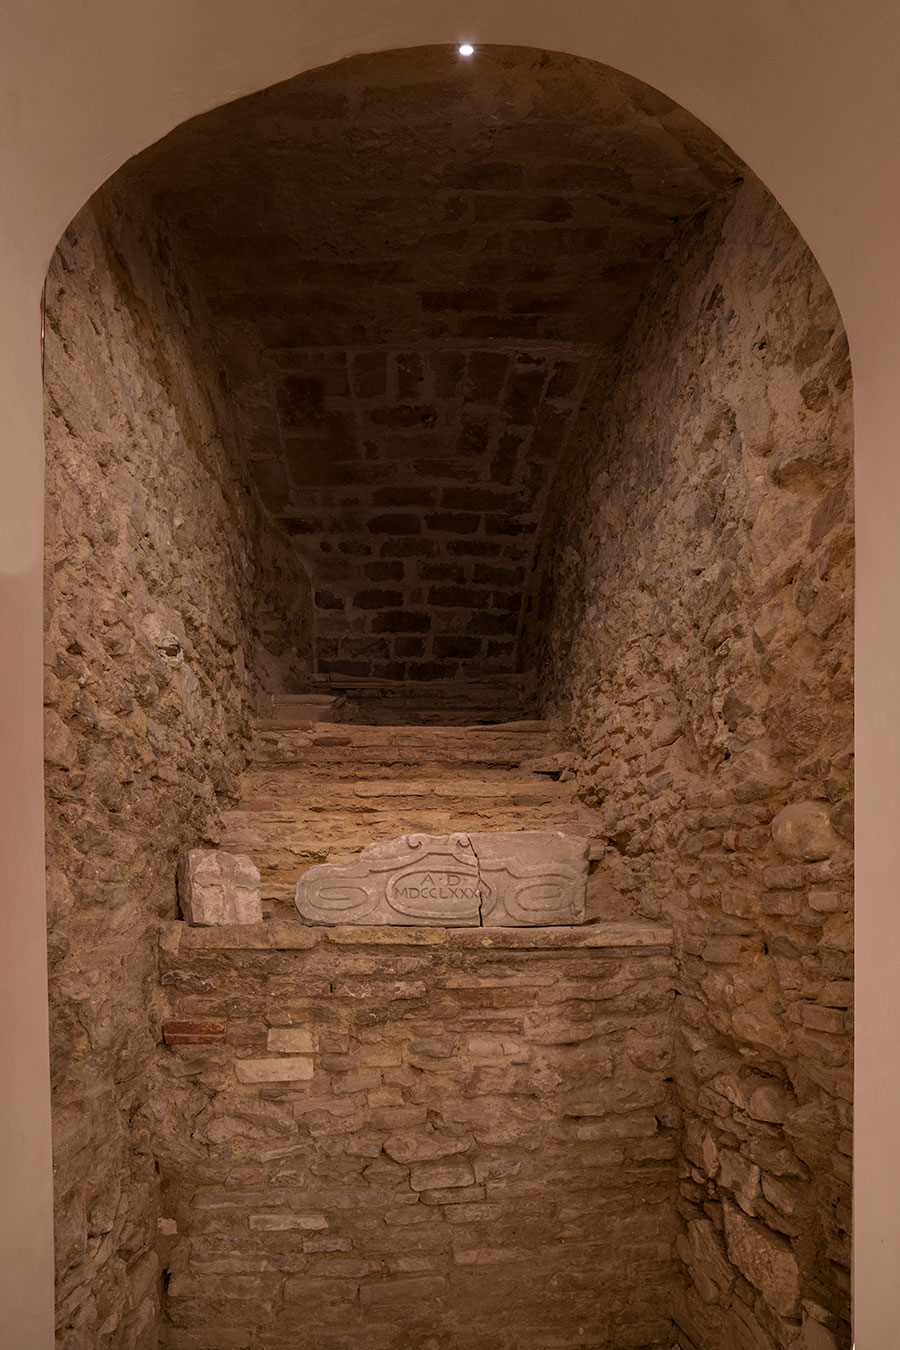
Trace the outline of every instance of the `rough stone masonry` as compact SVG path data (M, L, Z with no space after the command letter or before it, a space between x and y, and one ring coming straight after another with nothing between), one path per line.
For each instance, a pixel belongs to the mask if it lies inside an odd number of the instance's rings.
M150 1013L155 976L155 923L176 916L175 863L184 846L218 841L220 802L227 801L242 768L248 717L258 690L283 687L309 670L311 591L288 539L272 525L241 468L239 444L228 435L233 418L207 347L203 302L184 280L172 242L139 196L118 197L108 188L73 223L56 252L47 281L46 407L45 698L50 1016L55 1176L58 1344L68 1350L154 1348L160 1298L157 1235L159 1174L155 1164L149 1072L157 1030Z
M679 967L674 1075L683 1116L679 1251L688 1281L675 1313L688 1345L745 1350L849 1350L850 1181L852 1073L852 557L851 413L847 343L832 296L811 255L765 191L754 181L686 227L659 274L627 343L612 397L601 390L576 438L580 450L563 469L546 537L550 555L532 637L552 706L571 734L571 750L557 765L576 778L581 800L597 806L608 892L637 913L674 922Z

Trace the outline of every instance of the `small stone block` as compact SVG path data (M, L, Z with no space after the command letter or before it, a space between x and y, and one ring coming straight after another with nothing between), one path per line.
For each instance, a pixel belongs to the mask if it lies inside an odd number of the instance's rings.
M267 1047L269 1051L293 1054L312 1054L314 1050L313 1037L311 1032L305 1028L297 1027L270 1027L267 1034Z
M220 1045L225 1043L226 1029L226 1022L217 1020L179 1021L168 1020L162 1024L163 1040L166 1045Z
M189 925L206 927L234 924L256 924L262 921L259 872L249 857L216 850L190 849L182 856L178 871L178 892L182 912Z
M297 1081L311 1079L313 1075L313 1062L312 1058L284 1057L284 1058L236 1060L234 1067L238 1081L247 1084Z
M328 1221L324 1215L316 1214L254 1214L249 1216L249 1226L251 1230L258 1231L278 1232L322 1230L328 1228Z

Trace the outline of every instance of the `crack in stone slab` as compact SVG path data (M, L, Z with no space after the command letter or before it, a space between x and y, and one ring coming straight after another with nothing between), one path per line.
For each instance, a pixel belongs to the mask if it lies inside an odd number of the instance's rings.
M484 896L482 888L482 875L480 861L476 850L469 835L468 842L474 856L477 873L476 889L478 897L478 913L479 927L484 927Z

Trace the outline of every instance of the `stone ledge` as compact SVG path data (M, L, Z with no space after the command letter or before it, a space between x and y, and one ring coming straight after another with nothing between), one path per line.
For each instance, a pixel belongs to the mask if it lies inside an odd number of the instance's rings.
M292 920L274 919L257 924L196 928L179 921L165 922L161 928L161 946L171 954L194 950L306 950L326 941L340 946L417 946L474 949L516 948L521 949L670 949L673 941L672 928L652 924L601 923L570 927L524 928L468 928L365 926L309 926Z

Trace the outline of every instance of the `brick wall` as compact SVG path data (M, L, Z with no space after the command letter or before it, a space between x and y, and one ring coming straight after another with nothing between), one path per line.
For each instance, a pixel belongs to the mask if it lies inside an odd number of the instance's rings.
M597 362L593 350L533 348L477 351L422 347L414 351L328 349L292 352L280 385L280 419L286 470L300 503L283 519L315 579L317 671L395 679L433 679L514 671L524 588L552 467L563 449L570 420ZM265 484L271 509L283 512L284 469L269 465L278 482Z
M226 1023L225 1045L165 1045L158 1054L164 1260L170 1273L163 1343L169 1350L278 1348L391 1347L502 1350L669 1346L677 1116L671 1086L672 961L666 929L650 925L599 925L573 930L313 929L288 920L241 930L196 930L167 924L162 940L160 1017Z

